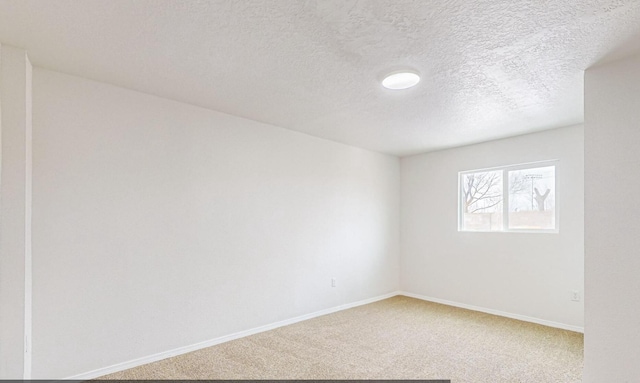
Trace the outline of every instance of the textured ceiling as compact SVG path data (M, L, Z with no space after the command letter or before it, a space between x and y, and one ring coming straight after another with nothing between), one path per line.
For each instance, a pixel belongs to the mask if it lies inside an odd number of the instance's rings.
M360 147L398 155L405 155L579 123L583 120L583 70L614 53L618 58L638 49L640 37L640 0L317 0L246 0L206 1L147 0L0 0L0 42L26 48L34 65L97 80L213 109ZM379 80L384 73L404 66L416 69L424 76L419 86L403 92L382 89Z

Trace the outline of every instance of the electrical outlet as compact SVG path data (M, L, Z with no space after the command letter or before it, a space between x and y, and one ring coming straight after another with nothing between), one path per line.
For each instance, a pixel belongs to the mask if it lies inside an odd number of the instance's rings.
M336 287L336 278L331 278L331 285L332 287Z
M571 298L570 296L571 301L579 302L581 300L580 293L578 290L573 290L571 293Z

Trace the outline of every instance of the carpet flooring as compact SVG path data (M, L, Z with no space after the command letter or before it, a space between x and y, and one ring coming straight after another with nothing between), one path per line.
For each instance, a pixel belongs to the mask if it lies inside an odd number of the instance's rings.
M450 379L453 383L544 382L581 383L583 360L583 334L429 302L402 296L392 298L323 316L105 376L99 379L359 379Z

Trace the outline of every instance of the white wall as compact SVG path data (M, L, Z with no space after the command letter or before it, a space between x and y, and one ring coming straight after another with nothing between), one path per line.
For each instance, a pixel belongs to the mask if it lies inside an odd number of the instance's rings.
M587 70L585 76L585 208L586 305L585 360L584 382L588 383L603 382L640 382L640 276L640 201L635 194L640 187L639 169L640 165L640 55L632 58Z
M34 72L34 172L33 178L34 378L61 378L324 309L392 292L398 289L399 159L104 84L36 68ZM331 288L330 277L337 277L338 287Z
M401 287L404 291L454 303L552 322L571 328L583 326L583 303L570 301L570 290L583 290L584 259L583 196L583 127L575 126L550 131L403 158L401 162ZM559 212L559 234L458 232L458 172L491 167L524 163L558 158L557 177L557 192Z
M3 44L0 48L0 101L1 163L0 202L1 211L0 218L0 379L20 379L30 377L22 374L29 369L30 358L25 346L29 344L31 307L29 303L30 294L31 226L31 87L32 67L24 50L8 46Z

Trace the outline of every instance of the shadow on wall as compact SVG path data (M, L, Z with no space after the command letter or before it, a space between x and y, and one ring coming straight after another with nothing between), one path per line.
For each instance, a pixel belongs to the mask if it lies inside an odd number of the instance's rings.
M640 53L640 30L638 32L630 36L626 39L620 44L613 49L602 56L595 59L593 63L588 67L590 68L597 67L612 62L634 56Z

